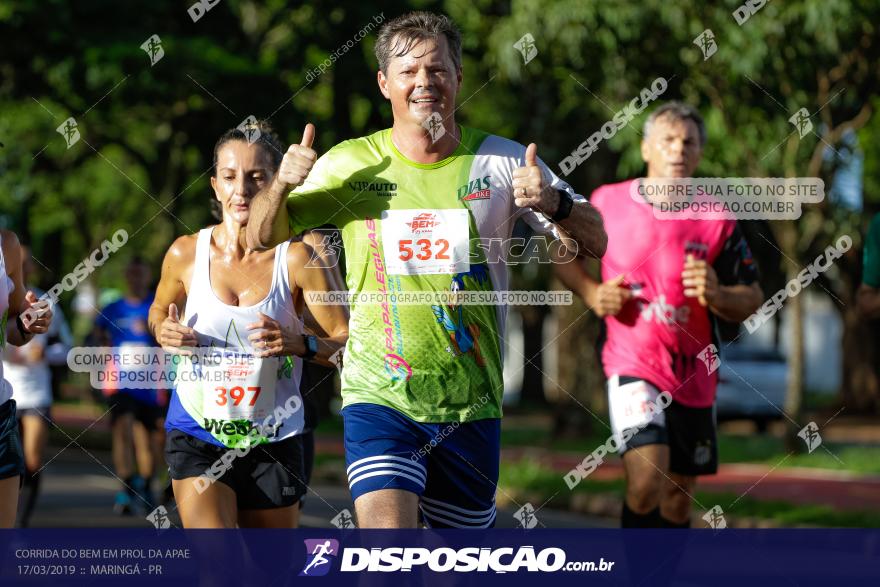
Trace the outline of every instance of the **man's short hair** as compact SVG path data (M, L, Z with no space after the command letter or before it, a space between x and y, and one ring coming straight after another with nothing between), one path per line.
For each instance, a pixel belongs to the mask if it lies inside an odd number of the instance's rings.
M697 127L701 146L705 145L707 138L707 133L703 119L697 110L691 106L682 102L676 101L671 101L663 104L657 108L652 112L644 123L643 132L645 137L649 136L652 127L654 123L661 118L667 118L672 120L681 121L689 120L695 123Z
M461 68L461 33L452 20L447 16L424 11L414 11L396 18L386 23L380 28L375 45L375 54L381 71L387 74L387 69L391 58L404 55L420 42L429 39L436 40L442 35L446 37L449 53L457 71Z

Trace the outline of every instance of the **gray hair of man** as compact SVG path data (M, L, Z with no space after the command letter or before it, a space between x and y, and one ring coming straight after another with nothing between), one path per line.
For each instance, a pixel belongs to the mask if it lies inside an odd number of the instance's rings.
M689 120L695 123L697 127L700 141L700 147L704 146L707 140L707 132L703 119L697 110L691 106L682 102L676 101L671 101L663 104L654 110L645 121L643 129L643 134L645 137L649 136L653 125L659 119L664 118L676 121L682 121Z

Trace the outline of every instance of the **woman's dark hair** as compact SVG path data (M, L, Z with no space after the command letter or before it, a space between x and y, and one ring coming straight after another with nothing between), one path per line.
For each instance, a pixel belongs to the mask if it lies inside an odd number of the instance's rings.
M274 175L282 161L285 150L280 140L268 122L261 120L255 120L251 122L247 121L235 128L230 129L223 133L214 145L213 155L212 176L216 177L219 152L225 144L234 141L240 141L261 146L269 156L272 166L271 171ZM222 220L222 211L220 202L211 194L211 213L218 220Z

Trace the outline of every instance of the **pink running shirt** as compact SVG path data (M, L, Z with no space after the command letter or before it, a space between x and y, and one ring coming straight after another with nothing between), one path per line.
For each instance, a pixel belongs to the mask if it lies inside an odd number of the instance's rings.
M711 344L718 345L710 312L694 298L685 297L681 276L687 254L707 261L715 269L721 284L753 283L757 278L756 268L748 247L734 220L659 220L654 215L651 204L633 199L629 192L634 179L619 183L605 185L592 192L591 203L601 212L608 237L607 251L602 260L602 280L606 281L624 273L623 286L631 288L633 295L618 315L605 317L606 337L601 356L606 376L625 375L644 379L663 391L670 392L674 400L690 407L708 407L714 403L718 371L708 369L703 351Z

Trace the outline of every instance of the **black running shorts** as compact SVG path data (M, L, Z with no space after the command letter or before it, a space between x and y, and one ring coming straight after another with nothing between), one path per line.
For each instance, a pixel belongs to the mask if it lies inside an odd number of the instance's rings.
M243 449L230 449L205 442L178 430L170 430L167 434L165 452L171 478L177 480L203 477L194 481L204 487L210 482L218 481L227 485L236 493L238 510L255 510L287 507L295 504L306 494L302 444L301 437L295 436L281 441L253 446L242 456Z

